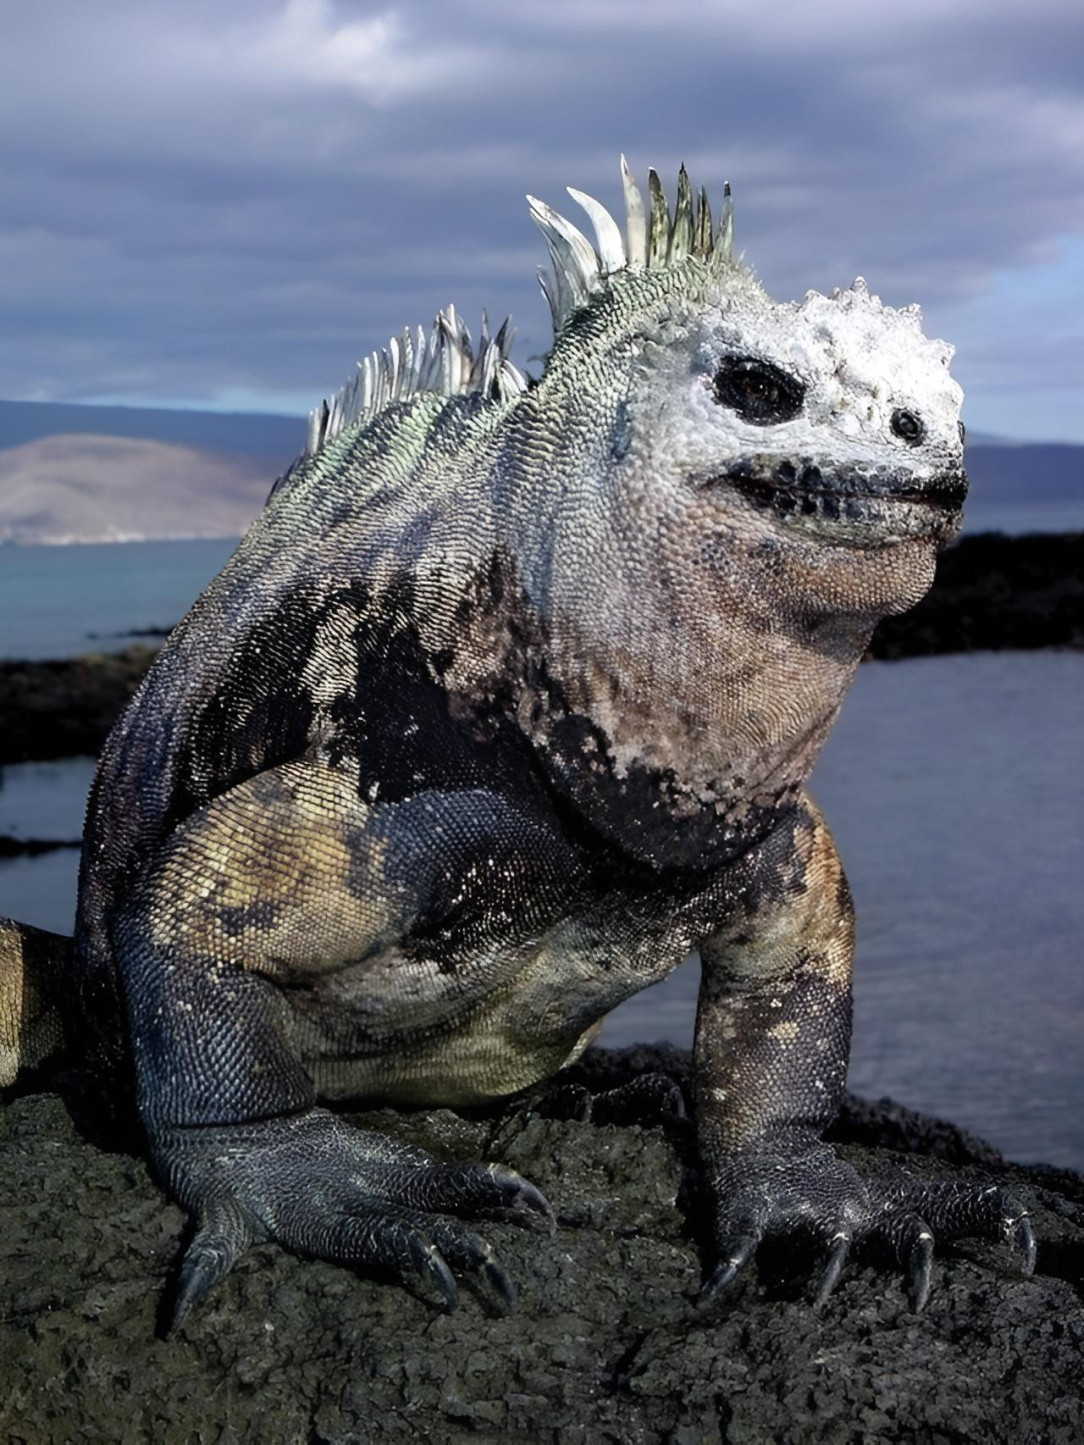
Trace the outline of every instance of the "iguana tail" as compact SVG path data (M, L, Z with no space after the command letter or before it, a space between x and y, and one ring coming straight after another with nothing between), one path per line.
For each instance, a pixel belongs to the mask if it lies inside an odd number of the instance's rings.
M63 1044L63 1028L57 1001L65 976L70 977L72 939L0 917L0 1085L11 1085L21 1069L36 1067L46 1061Z

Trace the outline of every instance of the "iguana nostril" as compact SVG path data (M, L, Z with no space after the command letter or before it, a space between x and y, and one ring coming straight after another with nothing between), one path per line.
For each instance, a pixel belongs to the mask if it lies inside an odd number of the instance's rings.
M893 412L890 425L894 434L911 445L917 445L922 441L925 435L925 428L921 420L913 412L902 409L898 409Z

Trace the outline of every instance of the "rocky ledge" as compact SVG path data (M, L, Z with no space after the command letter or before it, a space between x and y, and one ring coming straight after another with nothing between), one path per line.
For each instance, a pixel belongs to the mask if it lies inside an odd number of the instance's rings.
M536 1111L477 1120L449 1112L368 1114L363 1120L444 1155L500 1157L544 1188L560 1222L553 1237L494 1225L486 1230L520 1287L516 1311L501 1318L469 1289L453 1315L396 1286L265 1246L253 1250L176 1338L159 1333L160 1305L185 1225L180 1211L165 1203L142 1158L101 1148L82 1137L61 1094L40 1092L7 1099L2 1140L4 1318L0 1368L0 1437L9 1441L393 1441L692 1442L877 1442L1072 1445L1084 1438L1084 1315L1079 1286L1084 1258L1084 1178L1066 1171L1014 1165L963 1132L892 1105L848 1100L834 1132L845 1156L865 1172L907 1169L922 1176L979 1178L1010 1186L1031 1210L1040 1248L1036 1275L1019 1279L997 1248L967 1244L939 1251L933 1293L923 1316L909 1314L897 1276L860 1261L850 1266L826 1307L815 1313L790 1262L768 1256L725 1300L704 1311L695 1302L703 1265L694 1226L696 1185L680 1121L665 1130L554 1120ZM578 1077L591 1088L608 1087L646 1070L662 1070L687 1086L688 1058L675 1050L641 1049L589 1053Z
M156 647L137 643L118 653L98 653L71 660L28 661L0 660L0 765L81 755L97 756L116 718L134 694L156 654Z

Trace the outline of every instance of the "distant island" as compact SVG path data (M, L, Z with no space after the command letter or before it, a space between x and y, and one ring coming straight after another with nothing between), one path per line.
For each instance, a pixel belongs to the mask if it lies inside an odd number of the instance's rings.
M0 541L28 545L239 536L262 507L272 483L300 451L306 434L303 418L253 414L232 414L0 401Z
M0 542L51 544L119 542L166 538L207 538L238 536L262 507L272 480L249 460L169 443L77 433L45 438L0 451Z

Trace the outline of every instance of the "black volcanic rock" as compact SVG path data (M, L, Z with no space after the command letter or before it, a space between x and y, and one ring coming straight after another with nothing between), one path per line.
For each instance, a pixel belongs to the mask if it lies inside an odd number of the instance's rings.
M926 597L907 613L881 621L869 646L871 656L884 660L977 650L1084 648L1084 533L1043 534L1009 537L995 532L961 538L939 557L935 583Z
M95 654L69 661L0 661L0 764L44 760L80 755L97 756L114 722L138 687L157 651L148 645L133 645L119 653Z
M709 1442L929 1442L1070 1445L1084 1438L1084 1317L1078 1285L1084 1256L1084 1179L1067 1172L1013 1166L958 1131L892 1106L849 1101L837 1130L845 1155L865 1171L907 1168L922 1176L984 1178L1013 1187L1031 1209L1040 1245L1038 1274L1027 1281L1010 1272L998 1250L976 1244L939 1251L929 1306L918 1318L908 1313L898 1277L861 1263L850 1266L828 1306L814 1313L786 1262L765 1260L727 1300L704 1312L695 1303L703 1263L685 1206L696 1186L681 1164L682 1143L660 1130L551 1120L533 1113L474 1120L449 1112L365 1115L366 1121L448 1156L497 1154L545 1189L559 1216L556 1236L491 1225L486 1229L520 1288L515 1313L496 1318L469 1287L451 1316L395 1286L265 1246L254 1249L174 1340L156 1335L156 1320L183 1227L181 1211L164 1203L141 1158L101 1150L80 1137L59 1094L11 1099L3 1113L0 1255L4 1309L0 1355L0 1438L13 1441L382 1441ZM671 1049L589 1054L578 1078L597 1088L650 1068L686 1080L688 1057Z

